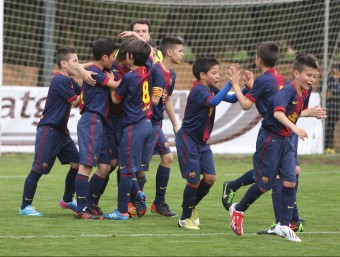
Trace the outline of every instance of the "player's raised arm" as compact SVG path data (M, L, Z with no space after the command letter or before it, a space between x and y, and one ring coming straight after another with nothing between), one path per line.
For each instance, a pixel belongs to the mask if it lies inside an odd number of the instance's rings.
M239 67L237 64L233 64L229 69L229 71L227 75L226 76L231 82L235 91L236 96L243 110L248 110L255 104L246 97L245 96L242 91L239 83L240 77L240 72Z

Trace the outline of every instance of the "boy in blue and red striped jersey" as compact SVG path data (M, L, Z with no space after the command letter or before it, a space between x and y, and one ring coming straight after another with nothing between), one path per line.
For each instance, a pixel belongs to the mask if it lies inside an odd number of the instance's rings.
M160 49L163 56L162 61L154 64L151 74L152 78L152 99L153 103L152 107L153 111L152 122L153 132L153 141L150 149L153 153L149 154L160 154L160 163L157 169L156 180L156 196L151 206L151 212L160 214L160 215L173 217L178 215L172 211L165 201L165 195L170 175L170 171L173 160L173 156L170 150L169 143L162 129L162 124L164 117L164 111L165 109L173 126L173 130L176 135L179 128L171 99L171 96L173 92L176 78L176 74L171 67L175 64L179 64L184 56L183 48L183 44L180 39L173 37L167 37L161 40Z
M176 135L176 145L179 163L182 176L187 182L183 195L182 214L178 222L178 227L189 229L199 229L199 219L196 207L203 198L207 194L214 183L216 178L216 174L212 152L210 146L207 142L213 129L216 107L222 100L232 102L228 93L231 87L231 83L227 83L220 91L215 85L219 82L219 64L217 60L213 58L202 57L197 59L193 65L193 73L197 81L195 81L188 96L183 121L181 127ZM204 176L200 179L201 174Z
M74 215L75 218L82 219L101 219L100 215L93 214L89 209L88 202L89 183L88 179L93 167L97 167L95 175L104 180L111 170L109 153L107 141L105 137L106 126L108 117L110 96L110 88L117 88L121 81L115 81L112 73L107 72L111 67L115 59L115 51L117 48L116 44L111 40L103 38L95 41L92 45L92 49L94 60L93 64L86 69L95 73L93 77L96 82L94 86L90 85L84 81L83 83L80 104L80 112L82 116L78 122L77 128L79 148L79 170L76 179L77 209Z
M127 54L127 58L133 69L124 75L120 85L115 91L112 99L115 104L122 103L124 114L124 119L123 121L124 127L119 149L118 161L120 176L118 188L118 208L110 213L104 215L105 219L124 220L129 219L128 208L128 203L130 199L130 191L136 205L137 215L140 217L144 215L146 211L146 197L144 192L140 191L135 175L136 172L142 170L142 167L148 166L149 157L145 149L150 145L152 128L150 119L152 115L150 89L150 71L152 67L153 59L149 58L151 51L150 45L144 41L140 40L132 40L126 48Z
M43 174L48 174L52 168L57 156L62 164L70 164L70 169L66 177L64 197L59 204L62 208L75 210L77 204L72 200L75 190L75 178L78 171L78 167L79 156L77 148L69 133L67 126L70 114L71 106L78 106L79 102L80 87L76 81L70 77L77 73L76 71L79 65L77 53L74 48L64 47L57 50L56 55L56 62L60 71L55 73L50 85L44 110L41 116L38 124L35 145L35 156L32 168L25 181L22 203L19 214L27 216L43 216L43 214L38 212L32 207L32 203L36 190L38 181Z
M101 196L104 192L108 183L111 174L113 170L117 167L118 161L118 151L121 138L122 137L124 112L123 111L122 104L115 104L111 101L109 101L109 109L108 120L106 128L106 134L107 138L110 157L110 163L111 169L110 174L107 175L105 179L100 177L95 174L91 177L90 184L88 199L89 203L88 202L89 209L93 214L98 215L102 215L103 214L98 204ZM133 37L126 37L120 45L119 50L116 56L116 59L110 69L113 73L115 81L120 81L125 74L131 70L131 66L128 62L126 55L127 54L126 49L127 45L136 38ZM117 171L117 179L119 182L119 174Z
M275 182L278 173L283 181L282 198L282 214L279 222L275 228L276 233L290 241L295 242L302 242L289 226L292 216L294 206L296 175L295 171L296 161L294 139L293 132L303 139L307 137L307 133L302 129L297 127L295 123L300 115L303 105L303 101L302 90L293 88L295 100L285 94L292 91L289 86L286 90L284 86L281 91L269 95L267 100L269 109L263 120L259 133L256 146L256 151L253 158L255 183L248 190L240 202L230 206L230 228L238 235L243 235L243 221L244 213L249 207L254 202L264 193L272 188ZM278 58L279 48L275 43L265 42L258 45L256 61L257 66L264 72L270 71L270 63L273 68ZM241 97L238 88L239 71L235 69L230 71L231 73L230 79L235 82L234 87L240 103L243 108L252 106L252 103ZM271 83L264 84L263 89L268 92L268 88L282 88L281 83L277 83L279 79L275 78ZM316 68L312 67L309 75L309 83L317 73L317 61ZM304 72L300 70L294 70L294 81ZM300 81L299 86L304 89L310 86L306 81ZM285 104L285 100L280 98L289 98L289 106ZM253 90L259 87L255 80ZM286 113L281 111L285 109ZM286 105L279 107L281 104Z

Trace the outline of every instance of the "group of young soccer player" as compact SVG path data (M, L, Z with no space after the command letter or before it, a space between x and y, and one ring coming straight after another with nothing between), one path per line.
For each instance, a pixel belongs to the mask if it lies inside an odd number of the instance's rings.
M254 103L263 119L257 140L253 162L254 168L235 181L225 181L223 185L222 203L230 213L230 227L238 236L243 234L242 222L246 209L266 191L276 187L276 195L273 199L276 223L272 228L273 233L295 242L301 242L290 225L301 221L298 216L293 218L293 209L297 212L296 201L297 177L296 171L298 138L307 139L307 132L295 125L299 116L326 118L326 109L318 107L307 109L312 86L318 75L318 63L313 55L306 53L298 54L294 63L292 80L286 83L275 67L279 54L279 46L271 41L258 43L255 62L262 74L254 80L253 72L246 71L243 80L245 87L240 89L240 67L236 64L231 65L227 75L230 80L220 91L217 87L220 75L219 64L215 58L201 57L194 62L192 69L195 79L188 95L182 124L179 128L171 99L177 74L172 70L173 65L179 64L184 56L182 41L175 37L167 37L162 40L157 51L150 42L150 23L144 20L137 20L132 23L130 31L125 31L120 34L123 40L119 47L111 40L102 38L92 43L93 62L79 65L76 49L68 47L60 48L56 54L56 62L60 70L53 77L46 100L46 104L37 129L34 161L30 172L26 179L19 214L27 216L44 216L31 205L41 176L49 173L57 156L62 164L71 163L70 169L66 177L64 195L59 203L60 207L73 210L76 219L98 219L127 220L135 216L142 217L147 211L146 196L143 190L146 179L145 172L149 170L149 163L153 154L160 154L160 162L156 174L156 194L151 206L151 212L170 217L178 216L170 208L165 199L173 158L167 139L162 129L165 110L173 126L180 171L186 183L183 194L182 213L178 221L178 228L199 230L200 222L197 205L208 194L216 179L213 155L208 141L213 130L216 106L222 101L233 103L238 102L244 110L250 109ZM99 206L99 201L106 188L111 174L117 167L118 205L112 212L104 214ZM81 115L77 128L79 152L66 127L72 106L79 107ZM252 184L240 203L232 204L237 188ZM79 72L85 79L80 87L72 77ZM93 167L97 168L90 178ZM235 92L229 94L231 87Z

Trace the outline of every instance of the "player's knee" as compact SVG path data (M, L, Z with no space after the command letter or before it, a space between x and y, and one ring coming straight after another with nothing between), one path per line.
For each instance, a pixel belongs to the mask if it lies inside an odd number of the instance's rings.
M199 182L195 183L187 182L187 186L189 187L197 190L199 187L200 182L199 184Z
M139 185L142 184L144 185L147 181L145 176L141 176L143 177L137 177L137 182Z
M161 165L165 167L170 167L174 159L173 155L171 154L173 153L168 153L170 154L161 155Z
M77 163L70 163L70 167L73 169L74 169L78 170L79 168L79 164Z
M138 171L137 173L136 171L136 175L137 179L139 177L145 177L145 172L143 171Z
M204 182L209 185L211 186L215 183L216 179L216 176L214 175L210 175L208 176L204 176Z
M298 165L296 165L296 174L297 176L300 175L301 167Z
M295 182L287 181L283 181L283 187L286 187L295 188L296 183Z

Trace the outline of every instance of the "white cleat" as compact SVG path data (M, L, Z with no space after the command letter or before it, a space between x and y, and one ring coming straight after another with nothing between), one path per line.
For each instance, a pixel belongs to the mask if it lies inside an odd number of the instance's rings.
M295 242L302 242L302 241L289 226L283 226L278 223L275 227L275 233L281 237L283 237L287 239L288 241Z

